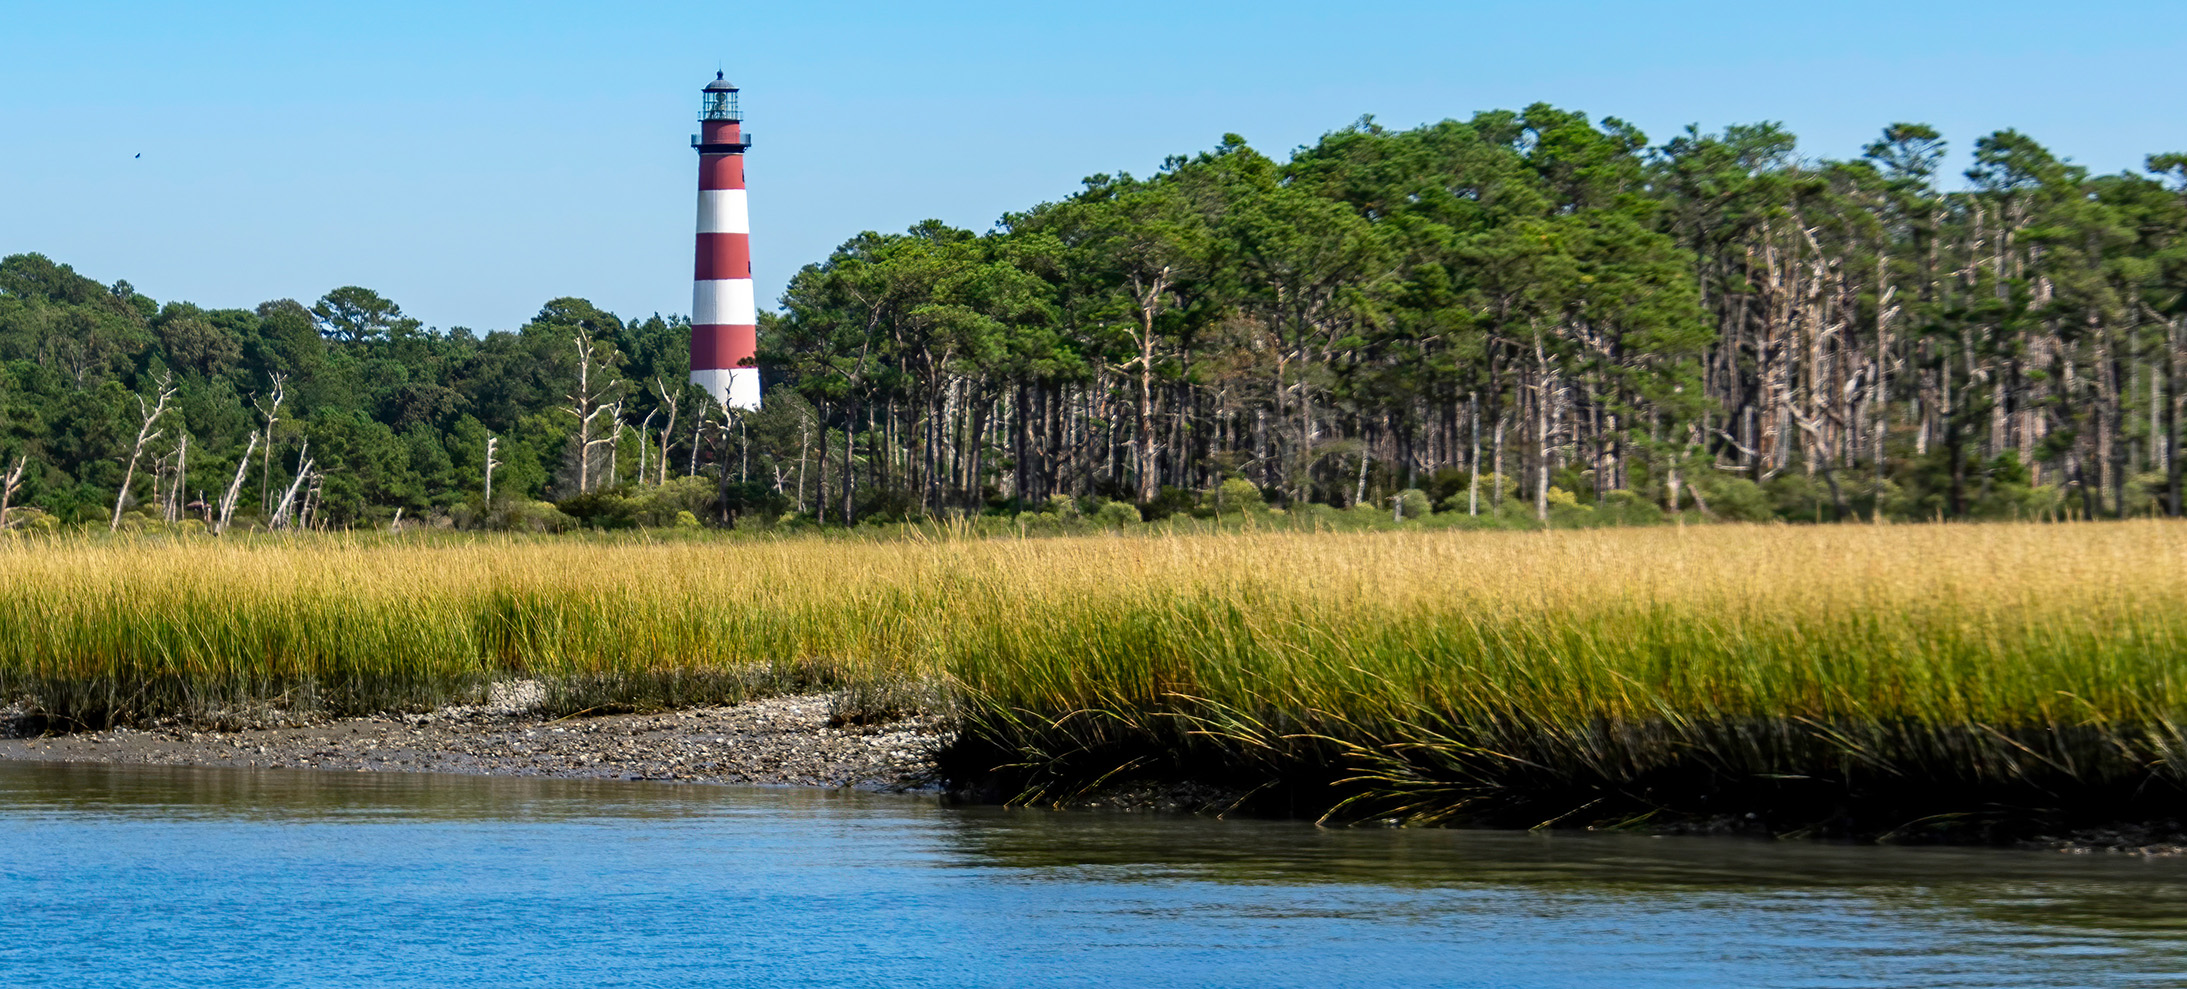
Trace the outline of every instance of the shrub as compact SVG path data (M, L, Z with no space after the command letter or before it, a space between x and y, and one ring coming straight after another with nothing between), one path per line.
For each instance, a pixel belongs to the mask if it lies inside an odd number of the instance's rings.
M503 505L493 516L493 527L510 530L538 532L568 532L578 527L578 520L562 512L555 504L542 501L513 501Z
M1419 489L1405 489L1396 496L1397 514L1405 520L1416 520L1424 518L1431 514L1432 507L1428 493Z
M633 524L630 515L630 500L612 490L599 490L573 496L555 503L557 510L576 521L581 526L600 529L615 529L626 528Z
M1630 490L1618 489L1605 492L1599 513L1600 521L1605 524L1634 526L1659 524L1664 518L1664 512L1654 503Z
M1345 529L1371 529L1388 525L1391 519L1391 510L1371 503L1361 502L1347 508L1333 509L1331 518L1343 520L1338 525Z
M1016 529L1021 535L1058 535L1065 531L1064 521L1058 515L1045 512L1020 512L1014 518Z
M1157 497L1141 506L1140 512L1146 521L1158 521L1174 515L1189 514L1198 506L1199 498L1195 492L1186 489L1166 485L1161 487Z
M1455 497L1462 510L1470 479L1469 472L1456 468L1446 467L1435 470L1423 480L1422 487L1427 493L1431 501L1441 504Z
M56 516L35 508L16 506L9 508L7 518L8 528L17 531L40 533L51 533L58 530L61 520Z
M1600 524L1601 519L1592 504L1579 504L1575 503L1552 502L1549 507L1549 522L1553 527L1566 528L1589 528Z
M1834 503L1826 483L1821 477L1789 471L1769 480L1762 487L1772 502L1775 516L1793 520L1830 520L1834 518Z
M700 515L711 507L717 496L716 485L706 477L675 477L663 484L639 489L629 498L628 515L635 524L648 527L682 526L683 517L690 516L695 526Z
M1709 510L1719 518L1730 521L1765 522L1775 517L1771 500L1761 486L1744 478L1733 478L1712 474L1701 474L1694 479L1694 484L1706 500Z
M1232 478L1222 482L1208 493L1206 501L1215 510L1227 513L1246 512L1265 508L1265 502L1261 490L1249 481L1239 478Z
M915 491L895 488L865 488L857 493L856 515L861 521L884 522L901 522L921 520L925 515ZM750 499L763 492L778 505L787 505L786 500L757 484L743 486L753 492L745 498ZM739 485L731 485L733 500ZM732 503L731 508L734 513L739 508ZM840 498L839 493L830 497Z
M1484 513L1489 512L1495 503L1497 486L1502 487L1508 499L1512 489L1511 478L1491 473L1480 475L1478 486L1479 509ZM1469 497L1472 491L1470 479L1457 487L1454 492L1438 502L1438 510L1446 512L1454 511L1463 512L1469 508Z
M1098 524L1112 528L1120 528L1137 524L1143 521L1140 511L1128 503L1111 501L1104 504L1094 513L1093 520Z

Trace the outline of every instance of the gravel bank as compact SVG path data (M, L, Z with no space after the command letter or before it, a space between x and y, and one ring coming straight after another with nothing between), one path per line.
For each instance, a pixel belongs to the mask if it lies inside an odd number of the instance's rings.
M333 719L303 724L217 732L181 728L123 729L26 738L0 738L0 760L449 773L577 778L668 780L731 784L774 784L902 790L934 786L933 752L943 741L936 718L915 718L874 725L830 726L831 696L823 694L776 697L738 705L655 713L548 719L531 708L527 690L497 690L496 704L448 708L430 714Z
M431 714L335 719L222 732L175 726L7 738L11 713L0 709L0 760L404 772L865 788L892 791L940 788L935 754L948 740L939 718L929 715L870 725L830 725L835 699L829 694L782 696L736 705L654 713L550 719L537 712L538 691L520 684L498 687L489 705L444 708ZM1248 794L1206 784L1125 782L1087 790L1062 802L1068 809L1217 814L1235 810ZM2187 821L2160 821L2028 835L2004 844L2074 854L2187 855ZM1727 818L1676 822L1659 827L1659 833L1756 834L1752 824ZM971 802L1003 802L1011 795L976 782L950 795ZM1998 839L1967 834L1956 841L1987 845ZM1928 839L1954 843L1955 836L1940 833Z

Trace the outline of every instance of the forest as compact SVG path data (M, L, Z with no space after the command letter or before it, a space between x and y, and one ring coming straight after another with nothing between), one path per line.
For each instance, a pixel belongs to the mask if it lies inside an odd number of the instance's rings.
M759 330L766 409L732 416L689 387L681 317L620 318L578 298L555 299L515 330L430 329L366 287L227 310L156 300L30 252L0 259L0 524L26 528L335 528L426 524L473 528L838 525L964 516L1135 510L1145 520L1220 509L1225 490L1294 513L1314 504L1537 526L1681 514L1742 521L2118 517L2181 514L2180 379L2187 338L2187 154L2151 154L2143 172L2096 175L2015 130L1976 138L1963 176L1945 175L1946 138L1923 124L1891 124L1854 160L1812 158L1777 124L1687 130L1657 144L1625 122L1538 105L1394 131L1365 118L1277 161L1231 134L1206 153L1169 158L1148 176L1092 175L1075 193L1004 216L984 234L929 221L900 234L862 233L796 275Z

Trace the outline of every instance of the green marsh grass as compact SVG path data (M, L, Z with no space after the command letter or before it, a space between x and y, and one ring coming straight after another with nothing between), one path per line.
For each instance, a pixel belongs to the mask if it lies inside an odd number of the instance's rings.
M1341 816L1432 823L1596 823L1770 810L1779 825L1855 830L2113 807L2157 809L2179 802L2186 768L2187 527L2160 521L2068 526L1715 527L1508 533L1242 533L1017 539L392 539L20 541L0 545L0 692L63 725L221 716L271 704L350 714L471 699L497 678L539 678L563 711L676 706L784 689L843 687L860 696L931 696L960 729L946 768L1004 798L1061 803L1106 780L1209 781Z

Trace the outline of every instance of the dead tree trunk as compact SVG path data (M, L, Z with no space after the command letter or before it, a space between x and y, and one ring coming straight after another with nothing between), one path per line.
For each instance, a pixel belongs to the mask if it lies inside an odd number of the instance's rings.
M155 403L146 403L140 395L137 399L140 407L140 425L117 496L110 523L110 531L117 530L137 465L146 446L163 432L156 427L176 392L171 374L162 376Z
M217 522L214 527L215 534L225 533L231 522L233 511L246 477L249 460L259 445L259 435L254 432L250 437L246 452L239 460L235 475L220 503L218 510Z
M27 455L21 455L3 478L0 478L0 531L5 531L8 526L8 515L13 498L18 489L27 466Z
M309 443L308 438L299 454L299 470L276 508L269 522L269 528L278 529L292 521L291 511L298 493L311 473L312 463L308 456L308 447Z
M656 378L656 388L668 413L668 417L660 433L661 455L656 484L665 484L670 457L670 445L677 418L679 397L669 392L661 380Z
M501 464L495 457L499 439L489 435L485 444L484 481L482 497L482 504L485 512L491 513L492 497L492 479L494 469Z
M1469 472L1468 511L1469 516L1478 516L1479 506L1480 429L1478 401L1476 393L1468 392L1468 402L1471 436L1468 466Z
M278 411L285 398L285 375L276 373L272 377L273 389L268 402L262 405L256 402L265 420L264 430L265 446L262 454L261 499L261 514L270 514L272 507L270 490L271 474L271 458L274 453L274 439L272 432L278 419Z
M608 448L608 475L607 484L611 489L619 484L619 460L620 442L626 425L621 416L622 402L617 402L612 408L611 417L615 424L613 435L602 438Z
M171 523L179 519L186 500L187 476L187 454L189 446L189 435L186 431L181 434L177 452L177 460L173 482L170 487L166 510L166 520Z
M2164 362L2164 430L2168 501L2167 508L2169 516L2180 517L2183 509L2182 486L2183 473L2179 418L2182 380L2180 371L2183 343L2183 329L2187 329L2187 317L2169 322L2167 329Z
M581 332L572 339L578 356L578 375L575 392L567 396L571 405L565 410L575 417L577 429L576 469L577 494L585 494L592 490L591 461L596 447L612 443L614 438L598 438L593 435L594 423L603 413L615 414L619 433L620 425L620 401L609 406L608 399L622 384L621 380L611 376L605 385L595 386L596 371L604 370L605 361L597 346Z

